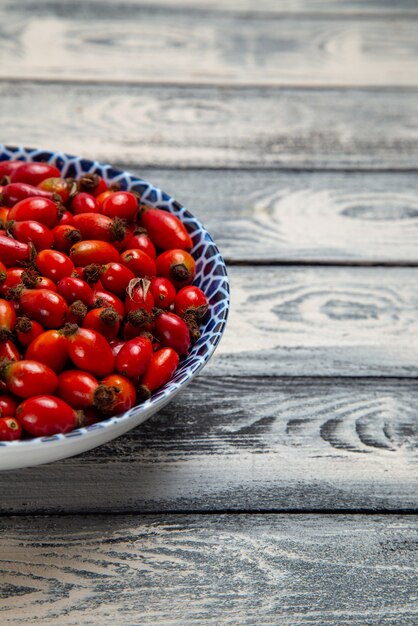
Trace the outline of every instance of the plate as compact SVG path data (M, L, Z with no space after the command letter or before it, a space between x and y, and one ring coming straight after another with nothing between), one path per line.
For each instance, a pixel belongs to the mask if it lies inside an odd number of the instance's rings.
M229 307L229 286L225 263L214 241L199 221L183 206L168 194L144 180L128 172L116 169L110 165L54 151L48 151L30 148L4 146L0 144L0 161L10 159L47 162L56 165L61 171L63 176L77 178L86 173L97 173L109 183L119 183L122 190L133 190L140 193L142 202L168 211L179 217L191 235L193 243L192 254L196 261L196 278L194 283L203 290L209 301L209 312L206 323L201 328L201 337L193 346L188 356L181 361L179 367L171 381L152 395L150 399L122 414L67 434L10 442L0 442L0 470L15 469L47 463L82 453L120 436L143 422L170 402L200 371L212 356L221 339L226 324Z

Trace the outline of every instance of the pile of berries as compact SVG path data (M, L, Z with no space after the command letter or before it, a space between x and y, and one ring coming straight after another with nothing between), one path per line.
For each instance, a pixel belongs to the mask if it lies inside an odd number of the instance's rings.
M209 308L204 292L192 285L195 275L195 261L191 255L192 241L182 222L169 212L141 204L139 194L120 190L95 174L86 174L77 180L63 178L57 168L48 164L4 160L0 165L0 441L65 433L127 410L145 399L172 378L182 356L187 355L191 345L199 336L199 324Z

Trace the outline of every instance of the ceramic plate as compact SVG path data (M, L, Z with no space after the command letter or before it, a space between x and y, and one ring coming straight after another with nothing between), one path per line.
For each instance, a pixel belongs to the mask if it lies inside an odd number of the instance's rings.
M0 470L21 468L50 462L72 456L96 447L117 437L140 424L163 407L184 387L191 381L208 361L219 343L225 327L229 306L229 287L225 264L216 245L209 234L197 219L184 207L170 196L150 183L127 172L118 170L109 165L61 153L20 147L5 147L0 144L0 160L17 159L28 161L43 161L57 166L61 171L63 176L77 178L86 173L98 173L110 183L118 182L123 190L134 190L140 193L142 202L171 212L179 217L189 231L193 241L192 254L197 262L197 272L194 284L200 287L208 297L210 308L206 323L201 329L202 336L193 347L187 357L182 360L178 369L171 381L155 393L149 399L125 413L84 428L77 429L67 434L13 442L0 442Z

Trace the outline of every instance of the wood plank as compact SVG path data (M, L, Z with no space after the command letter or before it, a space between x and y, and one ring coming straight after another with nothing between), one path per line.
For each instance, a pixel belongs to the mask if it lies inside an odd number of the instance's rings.
M310 91L301 90L150 87L72 85L0 82L0 96L3 107L3 141L56 149L106 161L145 166L199 167L312 168L416 169L418 160L418 98L415 92L338 90Z
M149 170L136 168L135 172L173 195L200 218L222 250L225 260L233 262L282 262L339 263L416 264L418 260L418 180L415 173L401 173L310 172L202 170Z
M230 267L232 302L228 327L217 354L207 367L207 371L214 375L347 376L417 376L418 298L417 284L418 272L415 268L286 267Z
M213 516L125 517L13 518L3 521L0 536L0 615L3 624L35 624L69 626L82 623L98 626L111 624L266 624L415 624L418 607L416 589L418 578L416 565L417 547L417 518L394 516L268 516Z
M119 439L81 456L41 467L0 473L0 513L152 512L165 511L344 510L393 511L418 509L417 450L418 446L417 391L416 381L390 380L293 379L213 378L202 375L157 416Z
M44 1L21 3L6 0L0 7L3 36L0 41L0 77L12 79L58 79L90 81L105 80L158 83L165 81L172 83L319 86L418 86L418 50L416 44L416 21L411 17L394 16L390 21L375 15L372 29L368 20L352 17L325 19L299 15L284 17L252 15L206 13L203 20L199 12L161 10L157 11L148 5L83 2L69 4Z
M252 0L228 0L227 4L222 0L211 0L210 4L205 0L153 0L152 5L145 0L118 0L118 10L125 10L132 7L139 8L143 10L157 10L198 12L205 15L209 12L224 13L242 13L248 16L263 14L278 16L300 14L315 16L321 15L340 16L347 15L351 16L356 15L375 17L381 17L386 15L390 17L394 14L405 16L410 15L416 16L418 9L414 0L398 0L395 4L389 0L331 0L279 0L261 0L255 4ZM97 4L102 6L108 4L114 4L114 0L89 0L89 4ZM54 0L49 3L54 5ZM26 6L30 0L26 0Z

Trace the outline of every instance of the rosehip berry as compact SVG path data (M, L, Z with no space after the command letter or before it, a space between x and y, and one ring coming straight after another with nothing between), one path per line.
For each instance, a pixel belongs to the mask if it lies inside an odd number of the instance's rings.
M28 220L34 220L50 228L54 227L58 220L58 213L57 206L51 199L43 198L30 197L20 201L11 208L8 215L9 220L21 221Z
M141 385L138 389L139 397L142 399L146 399L150 397L151 393L167 383L173 376L179 364L179 357L176 351L170 347L166 347L156 351L153 355L146 371L141 381Z
M63 298L58 294L48 289L23 289L18 301L21 311L31 319L36 321L47 328L59 328L64 324L68 308L67 304Z
M19 440L22 435L22 427L19 421L15 417L11 416L0 417L0 441L10 441Z
M127 378L118 374L113 374L106 377L102 380L102 384L111 389L115 394L115 402L112 407L112 412L116 414L129 410L135 404L136 398L136 393L135 388L131 381Z
M70 248L70 256L76 266L84 267L91 264L97 264L101 265L112 262L119 262L119 254L115 247L108 242L97 240L85 240L77 243Z
M44 332L36 338L28 347L26 353L25 358L43 363L49 367L55 372L60 372L63 370L68 358L68 343L66 337L58 330L53 329Z
M66 370L59 375L58 380L58 395L62 399L74 409L84 409L94 406L100 410L108 412L112 410L116 401L116 395L115 391L105 384L100 384L94 376L87 372L79 370Z
M142 216L142 224L146 229L150 237L155 245L162 250L177 249L190 250L193 244L190 236L182 222L177 217L166 211L154 208L147 208Z
M113 307L103 307L90 310L83 321L82 326L84 328L89 328L95 330L104 336L109 341L116 338L119 332L120 326L120 317L117 312Z
M172 347L179 355L187 354L191 343L189 330L185 322L175 314L167 312L162 312L155 318L155 336L161 343L164 346Z
M36 186L46 179L53 177L60 177L60 172L58 168L47 163L39 162L24 162L23 164L12 172L10 178L11 182L22 182Z
M68 350L70 358L77 367L90 373L96 376L102 377L110 374L114 370L115 360L112 351L106 339L97 331L85 328L79 328L76 326L70 325L65 327L63 332L67 336L69 344Z
M55 282L59 281L65 277L71 276L75 269L74 264L70 258L64 253L54 250L48 249L50 250L43 250L36 256L36 264L41 273Z
M173 285L168 278L161 277L151 278L150 290L154 298L155 305L163 309L167 309L174 303L176 296L176 291Z
M142 375L145 371L149 363L153 353L151 341L144 337L137 337L126 342L116 356L116 368L119 373L130 378L134 378Z
M5 416L15 416L16 409L18 405L14 398L8 395L0 395L0 416L4 417Z
M54 248L58 251L68 253L71 247L76 243L81 240L82 237L80 231L72 224L64 224L63 225L61 221L52 231Z
M16 240L27 244L32 243L38 252L51 247L54 241L54 237L51 231L44 225L33 220L24 220L26 221L14 222L9 222L7 226L7 230Z
M206 297L202 290L195 286L186 286L179 291L175 299L175 313L181 317L191 315L196 319L201 319L206 313L208 309L208 302Z
M174 249L164 252L158 256L156 262L158 276L169 278L176 288L179 288L189 284L193 281L196 273L196 265L192 256L186 251L178 249Z
M53 394L57 388L58 382L56 374L46 364L31 360L3 362L0 366L0 378L6 383L8 391L13 394L20 397L27 398L37 394Z
M35 437L46 436L50 436L61 433L66 433L83 425L84 421L84 417L82 413L76 411L65 402L59 398L48 395L37 395L26 400L20 404L16 411L17 417L20 421L25 431Z
M105 289L119 296L122 296L126 294L126 290L131 280L135 279L135 276L132 271L125 266L119 263L110 263L103 266L101 276L100 274L100 279Z
M138 211L138 201L135 195L129 192L124 191L120 191L114 193L104 200L102 208L102 212L103 214L113 218L118 217L127 221L132 221Z
M22 316L17 318L16 323L14 329L16 333L16 336L20 344L25 347L28 347L33 340L44 332L43 326L34 320L30 320L27 316Z
M124 250L120 256L120 261L134 273L138 278L150 278L156 276L157 271L155 262L150 256L141 250L137 249Z

